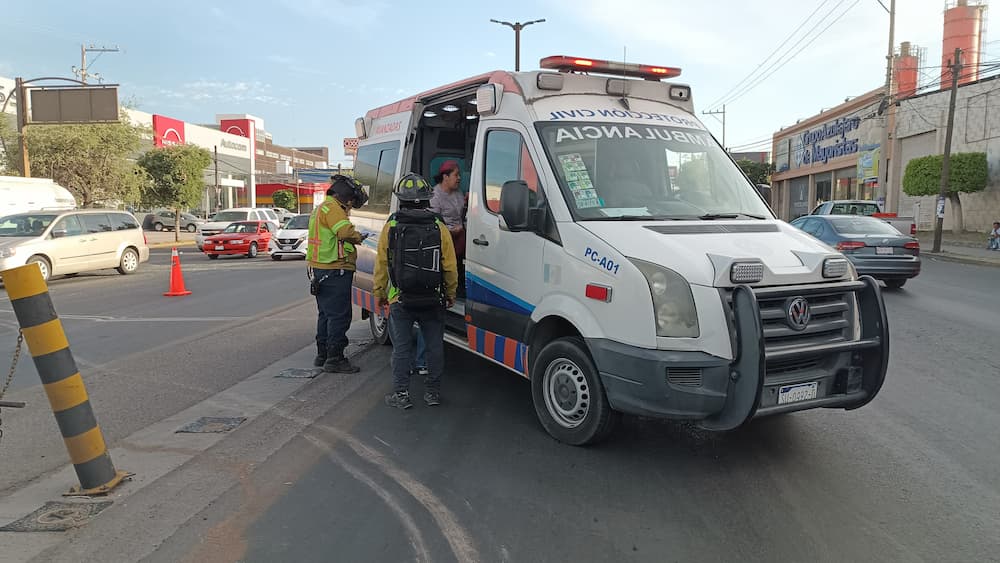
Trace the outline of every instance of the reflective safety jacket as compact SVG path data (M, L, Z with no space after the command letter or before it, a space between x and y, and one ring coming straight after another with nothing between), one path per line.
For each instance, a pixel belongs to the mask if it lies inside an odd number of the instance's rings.
M361 235L349 220L347 208L332 196L328 196L312 213L309 221L306 259L311 267L317 269L336 269L355 270L356 252L354 246L363 240Z

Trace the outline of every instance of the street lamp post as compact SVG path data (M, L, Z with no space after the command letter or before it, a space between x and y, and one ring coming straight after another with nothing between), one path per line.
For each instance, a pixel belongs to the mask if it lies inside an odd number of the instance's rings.
M515 31L515 71L520 71L520 33L522 29L532 24L545 22L545 19L534 20L522 23L518 22L512 23L510 22L491 19L491 22L509 27Z

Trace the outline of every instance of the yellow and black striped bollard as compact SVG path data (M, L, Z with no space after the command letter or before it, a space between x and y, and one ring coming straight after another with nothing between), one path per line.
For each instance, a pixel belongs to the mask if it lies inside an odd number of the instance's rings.
M0 272L10 301L35 364L81 486L73 489L69 493L83 495L107 493L130 474L115 469L87 395L84 383L73 358L67 339L48 292L47 286L36 263Z

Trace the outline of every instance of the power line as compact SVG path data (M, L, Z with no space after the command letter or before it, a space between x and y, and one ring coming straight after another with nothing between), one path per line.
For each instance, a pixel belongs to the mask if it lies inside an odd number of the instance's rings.
M847 0L840 0L840 2L818 22L778 60L771 64L762 75L738 91L724 99L723 103L729 104L740 98L762 83L793 59L821 36L833 25L845 16L861 0L856 0L835 18L825 27L816 34L811 33L842 5ZM811 38L801 48L795 49L805 38Z
M791 40L804 25L826 4L831 0L822 0L817 6L781 43L752 71L733 87L714 102L708 105L708 107L715 107L727 96L742 85L748 80L754 76L757 70L771 59L787 42Z

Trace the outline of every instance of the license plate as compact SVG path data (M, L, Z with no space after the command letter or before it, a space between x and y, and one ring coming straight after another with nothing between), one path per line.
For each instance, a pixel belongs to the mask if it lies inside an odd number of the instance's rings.
M809 383L797 384L780 387L778 395L778 404L786 404L813 399L817 398L818 382L811 382Z
M877 247L876 250L876 254L881 255L891 255L895 252L894 251L892 247Z
M220 251L225 250L225 246L223 245L217 245L219 246L215 246L215 250Z
M282 246L282 249L287 250L292 250L293 248L293 246L289 245L286 245Z

